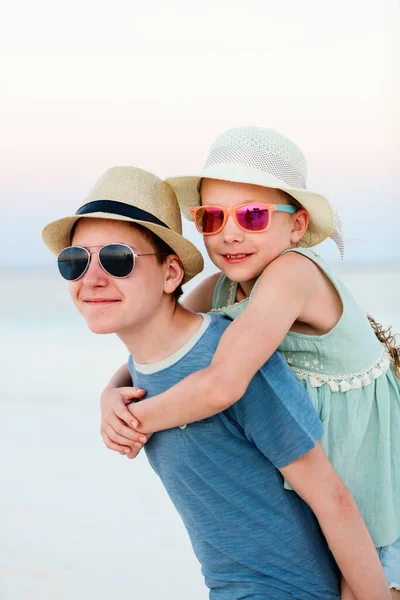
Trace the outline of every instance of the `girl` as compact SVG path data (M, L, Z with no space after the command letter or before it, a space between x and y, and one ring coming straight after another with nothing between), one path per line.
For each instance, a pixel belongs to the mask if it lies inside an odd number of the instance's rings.
M213 145L201 177L181 177L168 180L176 193L183 212L191 215L198 230L202 233L209 256L222 273L209 277L192 292L185 302L186 307L199 312L216 311L235 320L223 335L210 366L192 375L160 396L133 405L130 412L122 408L114 389L103 393L103 438L109 447L122 451L135 440L137 447L148 438L143 434L203 419L227 408L241 397L254 374L277 348L308 391L324 427L323 447L340 477L352 492L378 550L394 598L400 599L400 401L400 384L395 374L399 361L396 349L388 343L383 346L379 340L388 341L383 332L377 338L366 316L346 288L311 248L331 235L342 250L340 235L335 231L333 210L325 197L306 190L306 164L303 154L291 141L273 131L251 126L224 132ZM130 380L125 366L114 377L108 387L129 385ZM142 432L138 442L123 422ZM144 393L125 390L125 402ZM353 598L352 591L343 583L343 598Z

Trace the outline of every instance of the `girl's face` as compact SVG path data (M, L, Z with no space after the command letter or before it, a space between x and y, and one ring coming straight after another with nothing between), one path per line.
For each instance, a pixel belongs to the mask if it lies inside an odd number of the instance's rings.
M204 242L208 253L213 263L233 281L240 283L246 293L250 292L256 280L268 264L276 258L285 250L296 245L302 236L308 224L308 215L304 208L293 214L275 211L272 215L268 230L258 233L247 232L238 227L232 216L229 216L226 225L220 233L204 236ZM225 207L251 203L276 204L290 204L285 194L279 190L250 184L239 183L203 178L201 188L201 202L203 206L210 205Z

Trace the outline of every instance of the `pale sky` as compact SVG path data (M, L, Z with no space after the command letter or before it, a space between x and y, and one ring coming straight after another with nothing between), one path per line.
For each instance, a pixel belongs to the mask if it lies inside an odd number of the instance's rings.
M249 0L245 2L204 0L200 3L180 0L113 1L75 0L64 2L8 0L2 4L0 40L1 145L0 178L2 217L0 227L0 265L52 264L53 258L41 242L40 231L48 221L74 213L97 178L110 166L129 164L152 171L160 177L200 172L213 139L229 127L248 125L271 127L286 135L299 145L308 159L308 189L326 194L340 213L348 237L364 238L362 243L347 245L347 262L400 262L399 226L400 120L400 53L399 40L400 12L398 0L339 0L329 4L320 0ZM333 244L325 243L327 258L337 259ZM185 227L185 232L192 237L193 227Z

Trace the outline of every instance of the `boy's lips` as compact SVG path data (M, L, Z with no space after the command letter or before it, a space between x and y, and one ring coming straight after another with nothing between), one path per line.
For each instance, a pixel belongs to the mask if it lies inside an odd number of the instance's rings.
M84 301L83 302L90 305L101 305L115 303L120 301L118 299L104 298L86 298L82 300Z

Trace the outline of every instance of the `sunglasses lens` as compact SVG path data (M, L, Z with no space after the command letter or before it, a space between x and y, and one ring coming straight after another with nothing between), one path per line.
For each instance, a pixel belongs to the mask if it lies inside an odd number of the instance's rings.
M89 253L84 248L76 247L68 247L61 251L58 257L58 268L63 278L69 281L74 281L83 275L87 267L89 259Z
M261 231L267 228L269 220L269 213L268 208L262 206L250 204L249 205L243 206L237 209L236 214L237 220L241 227L249 231Z
M195 216L196 225L199 231L203 233L214 233L218 231L222 227L224 220L224 211L217 207L202 207L196 211Z
M109 244L100 249L99 256L100 262L104 269L112 276L121 278L126 277L132 273L134 266L134 256L132 251L128 246L121 244Z

